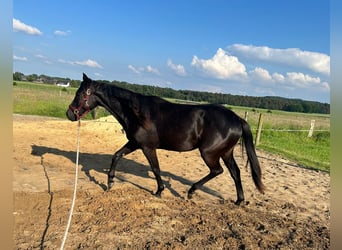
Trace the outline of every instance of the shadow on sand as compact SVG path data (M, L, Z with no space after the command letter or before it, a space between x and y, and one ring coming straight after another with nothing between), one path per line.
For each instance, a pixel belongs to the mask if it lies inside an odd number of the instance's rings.
M81 171L83 171L92 183L93 182L99 186L105 191L107 190L107 186L100 182L91 174L91 170L107 175L111 163L112 155L106 154L97 154L83 153L79 152L79 163L82 167ZM135 161L122 158L119 162L116 169L116 173L120 172L125 173L131 174L143 178L150 179L154 179L149 175L150 167L136 162ZM35 145L31 145L32 149L31 154L33 155L42 157L43 155L48 153L64 157L70 160L74 163L76 162L76 151L67 151L56 148ZM179 182L190 187L193 183L191 181L180 176L175 175L167 171L161 171L161 176L163 180L165 186L174 196L178 197L183 198L176 190L171 187L170 180L171 179ZM153 193L147 188L131 181L123 177L118 177L117 173L115 178L123 182L127 182L145 191ZM220 199L224 198L217 192L209 188L205 187L199 188L204 192L219 198Z

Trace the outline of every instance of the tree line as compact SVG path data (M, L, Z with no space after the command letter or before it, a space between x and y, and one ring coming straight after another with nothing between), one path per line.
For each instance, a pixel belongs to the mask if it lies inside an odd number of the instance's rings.
M111 83L123 88L146 95L153 95L168 98L178 99L197 102L204 102L222 104L237 106L241 106L273 110L279 110L292 112L313 113L330 114L330 104L298 99L292 99L274 96L257 97L237 95L199 91L185 90L176 90L169 88L164 88L156 86L134 84L118 81L112 81Z
M266 109L271 110L280 110L292 112L313 113L330 114L330 104L298 99L293 99L274 96L257 97L208 92L187 90L176 90L169 88L147 85L134 84L122 81L116 81L100 80L103 82L111 84L139 93L146 95L153 95L165 98L179 99L188 101L213 103L230 105L235 106L241 106ZM52 77L44 75L37 76L39 75L34 74L26 76L18 71L13 74L13 80L18 81L25 80L34 82L38 81L44 83L51 84L55 84L58 82L69 82L72 87L79 87L81 80L73 80L68 78Z

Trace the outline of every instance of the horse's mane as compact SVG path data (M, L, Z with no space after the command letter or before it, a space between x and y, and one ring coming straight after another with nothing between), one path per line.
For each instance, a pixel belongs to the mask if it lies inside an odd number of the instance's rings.
M101 91L106 92L106 90L109 96L109 97L113 97L130 102L134 103L134 105L144 105L145 102L153 103L158 104L165 103L169 103L169 102L157 96L147 95L141 94L116 85L117 84L113 84L99 81L93 81L97 87L96 88Z
M117 103L120 103L119 109L121 109L123 115L123 109L130 110L126 115L132 114L139 123L145 127L147 126L151 117L151 114L153 114L160 104L164 104L171 103L161 98L156 96L149 96L138 93L121 87L114 84L107 83L98 81L93 81L92 83L95 87L97 93L101 95L105 99L112 100L117 100ZM112 107L113 112L119 111Z

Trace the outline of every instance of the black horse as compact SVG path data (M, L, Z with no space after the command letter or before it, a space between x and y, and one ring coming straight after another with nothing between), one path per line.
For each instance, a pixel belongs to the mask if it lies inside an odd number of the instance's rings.
M177 151L188 151L198 148L205 163L210 168L210 173L193 185L188 192L188 197L191 198L196 189L223 172L220 162L221 157L235 182L237 193L236 204L240 204L244 199L244 195L241 182L240 171L233 156L233 150L238 141L242 137L247 152L248 160L251 166L252 177L259 192L264 193L264 186L261 180L261 171L254 147L252 133L247 122L231 111L220 105L194 105L174 104L154 96L146 96L109 84L93 81L83 73L83 80L66 114L69 120L76 121L80 119L91 110L98 106L102 106L115 117L125 130L128 141L124 146L113 155L111 166L108 175L108 190L113 186L116 166L121 157L141 148L148 161L156 178L158 188L156 193L159 197L164 189L164 185L160 175L160 170L156 152L156 148Z

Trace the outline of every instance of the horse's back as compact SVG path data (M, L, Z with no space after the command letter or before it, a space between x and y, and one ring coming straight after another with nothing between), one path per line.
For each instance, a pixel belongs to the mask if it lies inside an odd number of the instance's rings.
M210 144L214 142L215 138L223 140L231 134L231 130L236 131L238 137L240 137L239 130L241 127L239 117L233 112L220 105L206 104L208 105L184 105L168 103L164 103L159 109L157 114L154 115L159 118L155 120L160 143L160 148L169 149L179 151L188 151L200 147L203 143Z

